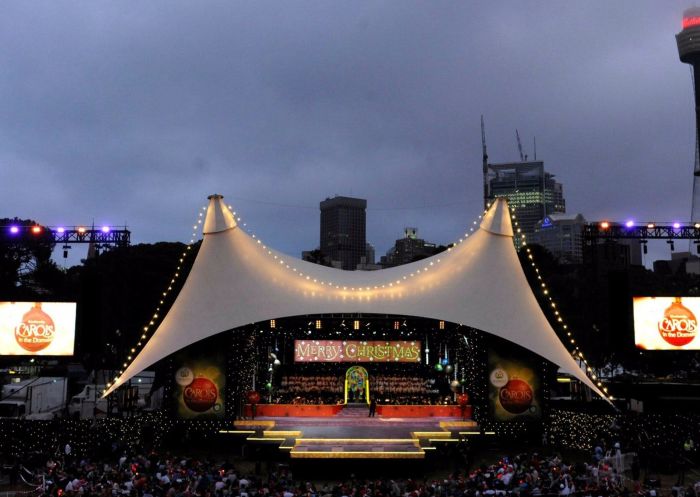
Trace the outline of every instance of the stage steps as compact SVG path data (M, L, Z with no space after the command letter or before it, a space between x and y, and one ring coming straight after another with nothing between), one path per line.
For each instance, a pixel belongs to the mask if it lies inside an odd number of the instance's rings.
M340 459L425 459L425 452L416 439L307 439L299 438L290 451L290 457L300 459L304 458L313 459L329 458Z
M420 419L389 420L367 417L368 409L363 406L351 406L345 418L339 419L340 414L326 418L290 418L247 420L234 421L234 430L220 430L219 433L244 437L250 443L278 446L280 450L289 453L290 458L301 459L423 459L440 446L455 444L470 437L494 436L494 432L481 430L474 420L448 419Z

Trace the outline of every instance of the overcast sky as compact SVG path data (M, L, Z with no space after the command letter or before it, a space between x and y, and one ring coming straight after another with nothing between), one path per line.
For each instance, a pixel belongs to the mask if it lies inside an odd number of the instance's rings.
M0 4L0 216L31 218L43 224L128 223L134 242L189 241L193 219L211 193L221 193L243 217L248 229L276 248L294 255L319 245L319 201L336 194L367 198L368 239L381 255L401 236L404 226L418 226L420 237L439 243L453 242L482 210L480 114L485 117L489 157L494 163L517 160L516 127L530 156L537 137L537 156L563 184L568 213L581 212L588 219L688 220L690 216L694 141L693 99L689 66L679 62L675 39L687 1L611 1L411 2L407 1L151 2L27 2L17 0Z

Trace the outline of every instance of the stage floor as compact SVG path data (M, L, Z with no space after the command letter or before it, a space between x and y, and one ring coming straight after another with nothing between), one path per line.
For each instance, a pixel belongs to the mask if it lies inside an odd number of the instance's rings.
M277 444L280 450L288 451L291 458L300 459L325 458L422 459L439 444L456 443L468 436L485 435L473 420L450 417L406 418L368 417L366 408L362 414L347 414L349 409L334 416L322 417L259 417L253 420L241 420L234 423L235 429L220 431L228 434L244 436L251 443Z

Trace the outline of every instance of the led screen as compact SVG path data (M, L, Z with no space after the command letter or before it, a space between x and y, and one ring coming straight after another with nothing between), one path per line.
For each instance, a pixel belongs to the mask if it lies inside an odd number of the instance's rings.
M700 350L700 338L697 338L697 321L696 316L700 315L700 298L696 297L633 297L633 303L635 338L635 343L638 348L650 350Z
M74 347L76 312L76 303L36 302L0 302L0 355L45 355L50 356L73 355Z

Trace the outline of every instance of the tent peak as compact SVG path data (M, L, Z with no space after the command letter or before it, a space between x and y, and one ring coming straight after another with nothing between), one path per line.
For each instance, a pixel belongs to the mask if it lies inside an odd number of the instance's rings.
M225 231L236 227L237 224L231 210L224 204L223 195L217 194L208 196L209 202L203 229L203 233L204 235Z
M497 198L485 214L481 223L480 228L490 233L505 236L514 237L510 212L505 198Z

